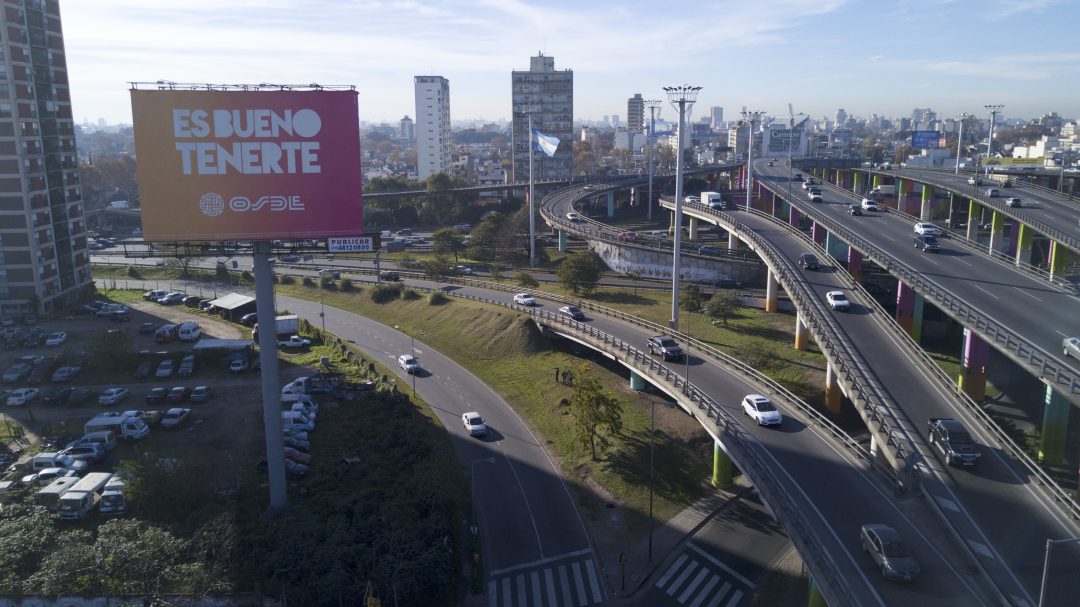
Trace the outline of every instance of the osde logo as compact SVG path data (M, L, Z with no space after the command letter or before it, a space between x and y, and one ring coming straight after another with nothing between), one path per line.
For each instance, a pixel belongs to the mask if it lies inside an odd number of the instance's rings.
M258 197L255 201L243 196L237 196L228 200L228 207L230 211L241 213L246 212L257 212L266 208L271 212L294 211L305 211L305 206L298 195L289 196L275 195ZM223 214L226 205L223 197L216 193L205 193L200 199L199 208L204 214L210 217L216 217Z

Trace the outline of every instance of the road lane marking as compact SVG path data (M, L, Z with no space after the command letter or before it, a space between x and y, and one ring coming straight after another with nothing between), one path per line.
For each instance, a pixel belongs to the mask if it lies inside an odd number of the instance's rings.
M586 563L586 567L588 575L590 588L592 592L593 601L599 603L603 597L598 583L598 579L593 560L589 559Z
M743 595L743 591L737 590L733 595L731 600L727 603L726 607L735 607Z
M955 260L956 262L961 263L970 267L973 265L963 260L958 258L958 259Z
M688 566L683 571L671 584L666 590L667 594L674 596L674 594L682 584L700 565L698 561L695 560L690 562Z
M550 606L557 604L554 582L552 570L553 569L548 568L544 569L545 583Z
M965 539L965 541L974 552L986 558L993 558L992 554L988 547L984 544L969 539Z
M997 296L977 285L971 285L978 289L982 291L996 300L1000 298Z
M684 552L679 557L656 583L657 586L663 588L671 577L688 557Z
M689 542L688 547L696 552L719 568L738 580L751 589L755 589L756 585L696 545Z
M953 501L949 499L935 495L934 500L942 507L956 512L960 512L959 506Z
M492 579L488 586L489 607L498 607L497 602L497 582Z
M516 577L517 596L521 599L521 602L527 602L526 593L525 574L518 574Z
M532 591L533 591L533 603L536 605L541 605L541 597L542 599L539 575L538 571L533 571L530 575Z
M1023 294L1028 296L1037 301L1042 302L1043 300L1029 293L1025 290L1020 288L1021 287L1014 287L1015 289L1019 291Z
M687 607L700 607L701 604L709 594L712 589L721 579L717 576L713 576L699 593L693 602ZM722 591L726 593L726 589Z
M503 602L503 607L512 607L512 600L510 582L510 578L505 578L502 580Z
M586 604L587 597L585 593L584 583L579 562L573 562L571 568L573 572L575 586L579 599L578 603L579 607L584 607Z
M568 607L572 607L573 603L571 590L568 576L565 565L560 565L559 567L560 583L564 600L563 604Z
M519 570L533 567L564 559L567 559L592 553L592 548L588 548L552 556L491 571L489 575L493 577ZM493 461L494 457L480 460L475 461Z
M717 607L732 587L730 583L725 582L725 583L721 589L713 598L706 607Z
M698 574L676 600L681 604L688 600L693 593L704 579L710 572L707 568L702 568Z

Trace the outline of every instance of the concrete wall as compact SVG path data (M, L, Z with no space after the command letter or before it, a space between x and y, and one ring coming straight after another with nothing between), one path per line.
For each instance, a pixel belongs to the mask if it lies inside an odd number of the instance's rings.
M712 284L721 279L728 279L747 285L763 285L767 275L767 269L763 263L752 261L692 256L682 255L681 278L688 281ZM671 252L650 250L616 244L603 241L589 241L589 247L596 252L611 270L624 273L635 269L647 278L670 279L673 260Z

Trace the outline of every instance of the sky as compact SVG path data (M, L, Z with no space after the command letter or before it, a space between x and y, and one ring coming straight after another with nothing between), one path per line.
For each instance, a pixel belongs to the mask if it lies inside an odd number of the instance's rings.
M692 118L705 117L710 106L723 106L725 119L736 119L740 108L781 116L793 112L832 118L839 107L856 116L909 116L914 108L931 108L944 118L963 112L986 115L985 104L1005 104L1005 118L1033 118L1054 110L1068 118L1080 117L1080 37L1075 33L1080 3L1076 0L678 0L667 3L630 0L60 0L75 121L131 123L129 83L163 80L185 83L356 85L362 122L392 122L415 115L413 75L441 75L450 81L451 119L509 120L511 71L529 69L529 58L541 52L554 58L556 70L574 70L574 120L598 120L605 115L619 115L625 124L628 98L639 92L647 99L666 101L663 86L688 84L701 87ZM677 113L665 102L660 117L676 119Z

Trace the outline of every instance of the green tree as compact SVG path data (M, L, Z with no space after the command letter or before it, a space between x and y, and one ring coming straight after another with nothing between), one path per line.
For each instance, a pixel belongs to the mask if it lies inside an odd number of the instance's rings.
M690 311L699 311L704 305L704 294L699 285L691 283L684 283L680 291L680 307L685 310Z
M438 256L444 256L453 255L455 262L459 261L459 253L462 247L462 240L455 230L449 227L438 228L433 234L432 239L432 245L434 254Z
M92 337L88 349L91 354L90 365L104 371L129 371L135 360L136 355L133 346L131 337L122 330L114 329Z
M726 326L728 323L728 318L734 314L742 305L741 301L736 293L732 291L719 291L712 296L707 305L707 312L710 317L721 319Z
M632 282L634 289L634 293L636 296L637 292L638 283L644 279L644 273L639 269L633 268L625 272L625 274Z
M622 426L621 413L624 405L622 399L606 388L592 372L587 364L582 363L575 372L573 392L570 401L570 414L574 421L575 437L583 447L588 447L592 458L596 459L598 446L602 451L610 446L609 436L620 433Z
M422 270L429 278L435 278L447 276L453 273L453 268L449 261L441 257L435 257L437 258L425 260L421 262Z
M18 504L6 505L0 516L0 595L8 596L17 595L22 592L21 581L27 578L37 569L40 561L56 549L60 543L60 535L51 515L43 508Z
M515 274L514 278L520 286L527 288L537 288L539 285L538 281L529 273L525 272L519 272Z
M556 270L556 274L562 285L576 295L588 294L597 287L604 265L599 256L594 251L581 251L567 256Z

